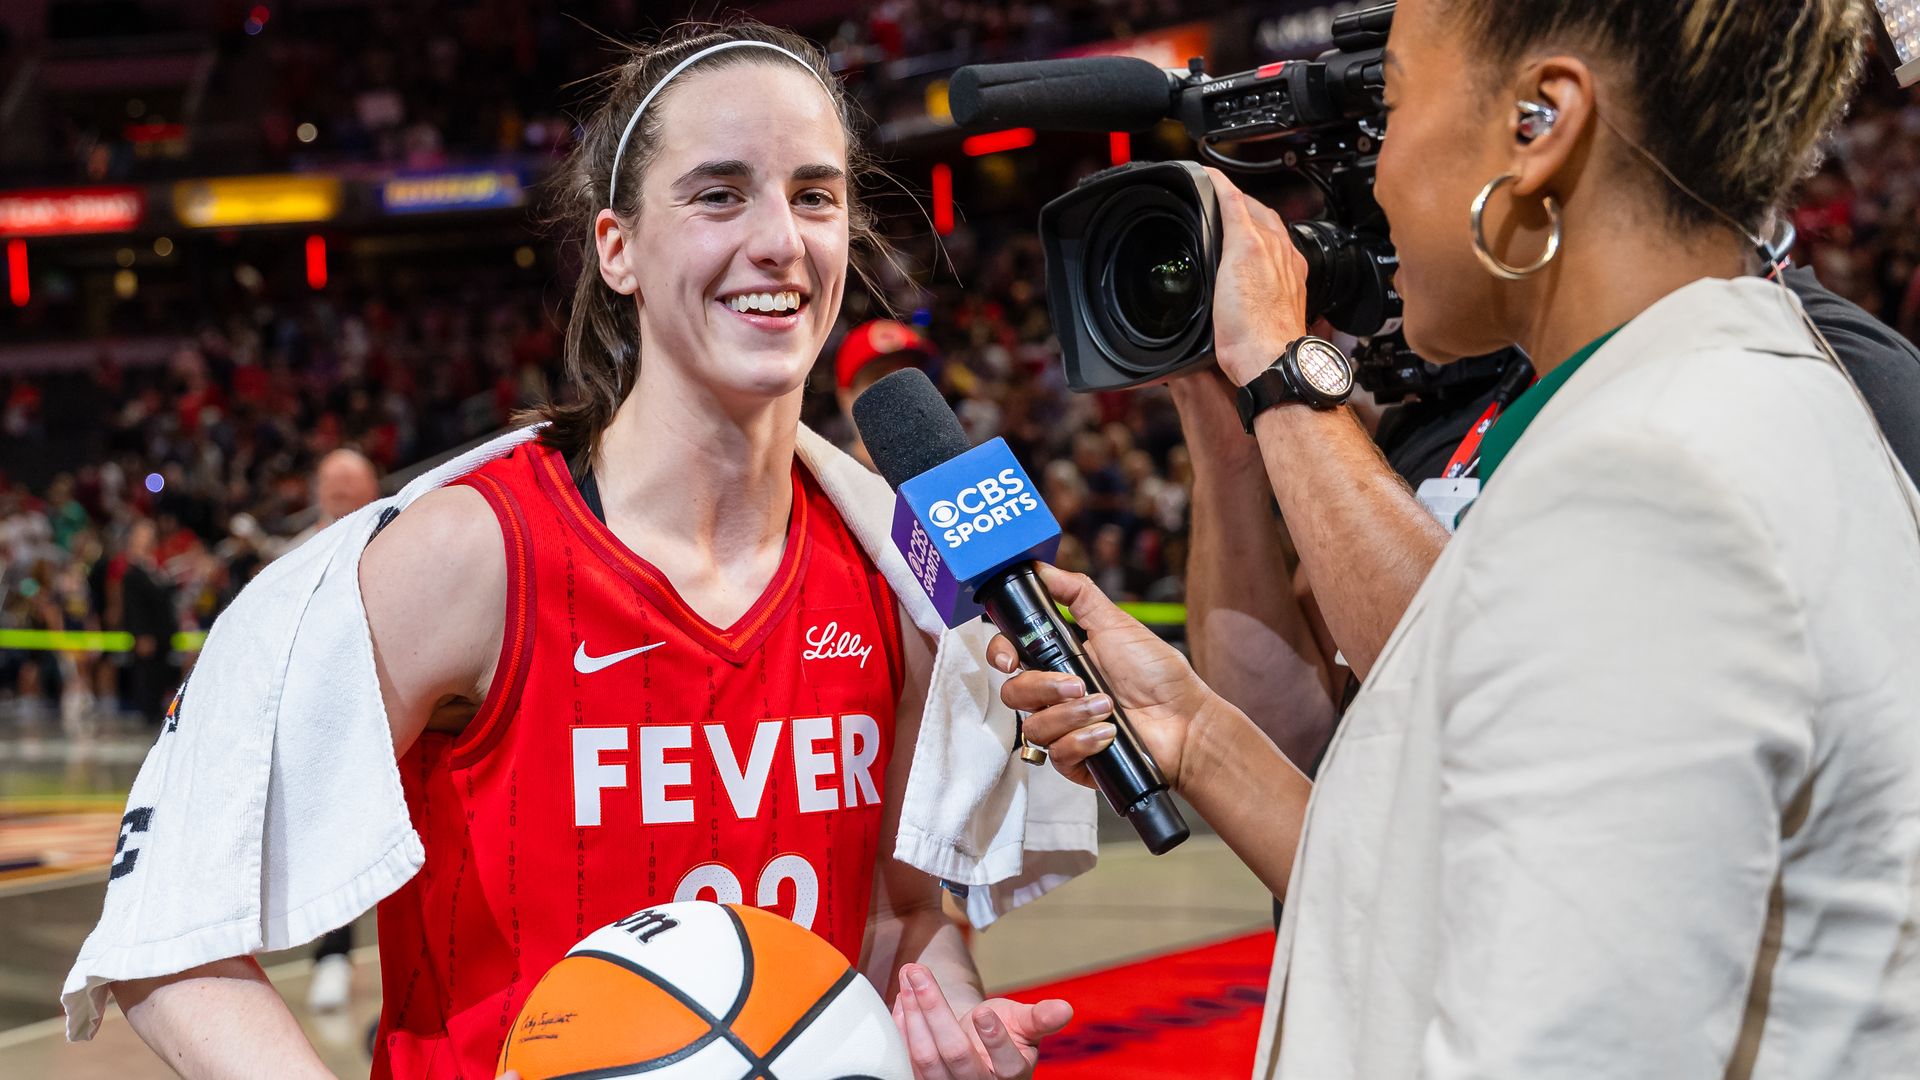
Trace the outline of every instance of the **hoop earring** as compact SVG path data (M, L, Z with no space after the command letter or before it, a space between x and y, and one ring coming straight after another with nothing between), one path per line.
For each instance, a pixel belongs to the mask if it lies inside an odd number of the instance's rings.
M1471 227L1474 252L1484 267L1497 278L1509 281L1523 280L1543 270L1556 258L1561 246L1562 224L1560 207L1551 196L1545 197L1545 206L1552 222L1552 229L1545 251L1537 261L1529 266L1516 268L1500 260L1491 250L1485 239L1483 227L1484 211L1493 193L1501 186L1516 179L1515 174L1503 174L1489 182L1480 192L1471 205Z

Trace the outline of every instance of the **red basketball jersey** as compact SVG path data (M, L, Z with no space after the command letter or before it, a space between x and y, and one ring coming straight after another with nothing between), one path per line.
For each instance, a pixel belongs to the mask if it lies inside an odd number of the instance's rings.
M894 596L831 504L796 462L791 517L782 563L761 598L731 628L715 628L693 613L660 572L627 548L588 510L560 455L531 443L461 479L491 504L507 543L508 606L499 665L483 707L459 736L424 733L399 763L413 824L426 845L425 867L378 909L384 999L373 1077L489 1078L510 1025L533 985L575 942L599 927L652 903L698 898L758 905L809 926L857 963L870 906L885 783L903 671Z

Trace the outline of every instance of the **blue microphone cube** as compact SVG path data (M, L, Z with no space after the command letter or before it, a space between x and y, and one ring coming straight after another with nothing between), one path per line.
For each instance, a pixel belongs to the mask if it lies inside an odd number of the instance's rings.
M987 578L1015 563L1036 559L1050 561L1056 556L1062 530L1003 440L996 438L900 485L893 537L925 591L949 626L957 626L983 613L971 597Z

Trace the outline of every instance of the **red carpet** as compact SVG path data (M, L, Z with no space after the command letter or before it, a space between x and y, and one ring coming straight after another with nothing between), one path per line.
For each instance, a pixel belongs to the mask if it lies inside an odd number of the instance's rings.
M1075 1018L1065 1031L1045 1042L1037 1075L1042 1080L1160 1080L1175 1076L1197 1080L1243 1080L1250 1075L1275 939L1272 932L1262 932L1015 991L1007 995L1025 1001L1057 996L1075 1005Z

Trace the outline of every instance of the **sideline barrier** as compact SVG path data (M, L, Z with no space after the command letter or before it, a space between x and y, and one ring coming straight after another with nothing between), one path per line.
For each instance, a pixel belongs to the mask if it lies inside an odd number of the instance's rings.
M13 629L0 629L0 650L97 652L102 653L133 652L133 634L120 631L56 631ZM207 636L204 631L175 633L171 638L171 649L176 652L197 652Z

